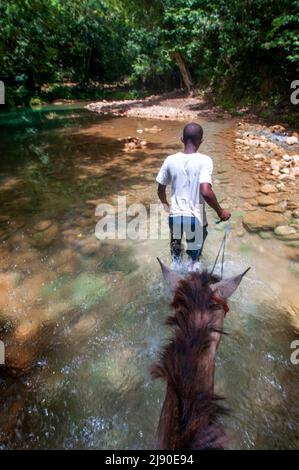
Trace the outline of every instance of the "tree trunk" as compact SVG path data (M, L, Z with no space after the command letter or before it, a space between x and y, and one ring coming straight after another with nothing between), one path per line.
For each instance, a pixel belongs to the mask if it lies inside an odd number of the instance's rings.
M188 90L189 93L193 87L193 84L190 73L182 56L181 53L177 52L174 54L176 62L178 66L184 83Z

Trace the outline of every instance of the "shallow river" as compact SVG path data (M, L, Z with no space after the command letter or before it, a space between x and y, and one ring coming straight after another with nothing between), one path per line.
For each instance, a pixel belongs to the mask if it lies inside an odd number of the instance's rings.
M164 384L150 379L149 368L169 332L162 324L169 310L170 294L162 283L156 256L169 263L168 240L112 241L99 242L94 235L96 205L101 202L116 204L118 195L127 196L128 203L142 202L146 205L157 202L155 176L165 156L182 148L179 140L183 122L152 121L135 118L100 117L77 106L54 106L41 112L13 113L1 117L0 147L1 259L1 307L0 336L7 347L7 360L14 369L2 368L0 382L0 444L2 448L22 448L147 449L155 447L155 431L164 395ZM231 413L223 420L229 436L229 447L246 449L295 448L299 447L299 366L291 363L291 341L296 340L299 322L298 266L285 258L283 244L275 239L264 240L242 229L242 200L239 196L240 190L256 184L250 174L241 173L232 160L234 120L201 120L204 130L203 152L213 156L215 167L215 189L224 205L232 209L232 220L227 247L224 276L237 273L248 266L252 268L231 300L225 328L231 334L222 340L217 358L216 389L224 396ZM216 225L213 213L208 211L210 229L202 261L209 267L213 262L223 235L223 224ZM120 138L139 136L148 142L147 148L125 153ZM150 131L155 124L161 131Z

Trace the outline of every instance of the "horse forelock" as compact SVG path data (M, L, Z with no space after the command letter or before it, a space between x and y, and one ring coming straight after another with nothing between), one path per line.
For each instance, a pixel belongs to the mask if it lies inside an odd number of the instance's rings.
M190 274L185 278L180 280L175 290L173 300L171 305L176 310L182 310L186 309L190 312L195 311L199 311L203 312L206 308L209 301L212 295L212 291L209 286L213 283L219 281L216 276L211 277L207 271L203 271L202 273L196 272Z

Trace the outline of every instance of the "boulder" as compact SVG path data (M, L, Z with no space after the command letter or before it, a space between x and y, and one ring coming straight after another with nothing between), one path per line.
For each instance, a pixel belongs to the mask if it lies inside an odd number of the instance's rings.
M297 143L298 142L298 138L294 136L292 136L287 138L286 139L286 143L289 145L293 145Z
M295 241L299 240L299 234L295 228L288 225L283 225L281 226L277 226L274 231L275 235L280 239L286 241Z
M279 205L275 204L274 205L270 205L266 207L265 206L265 210L269 212L284 213L284 211L285 209Z
M259 160L266 160L267 156L263 154L259 153L254 155L254 159Z
M282 214L266 212L262 210L258 210L247 213L243 219L243 224L247 230L254 232L265 230L272 230L276 227L283 224L285 222L285 218Z
M24 320L15 328L14 335L15 339L22 342L26 341L31 340L36 336L39 330L39 326L38 322L35 322L31 320Z
M32 234L29 242L33 247L42 249L46 248L53 243L56 238L57 238L59 231L58 225L56 224L52 224L47 228L43 230L39 231L38 231Z
M276 199L270 196L266 195L260 195L262 196L258 196L257 199L258 205L263 206L267 206L275 204L277 201Z
M268 184L266 184L261 186L260 191L265 194L276 193L278 192L278 190L274 185Z
M299 241L299 233L296 231L285 235L279 235L281 236L276 235L278 238L284 241Z
M296 233L296 229L288 225L281 225L283 226L279 226L275 227L274 232L277 236L281 237L288 236L288 235Z
M270 126L269 129L272 132L278 133L282 133L286 131L286 128L283 126L278 124L276 125Z
M281 182L276 185L278 186L276 186L279 191L282 192L286 191L286 188L284 183L282 182Z

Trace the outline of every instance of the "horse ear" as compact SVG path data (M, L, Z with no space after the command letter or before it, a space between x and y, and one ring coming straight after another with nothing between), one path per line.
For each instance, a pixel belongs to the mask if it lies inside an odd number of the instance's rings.
M175 290L178 284L178 282L184 278L174 271L171 270L163 264L159 258L157 258L158 261L160 265L164 279L171 289L173 291Z
M230 297L232 295L239 285L244 275L249 271L250 267L249 266L242 274L226 279L220 281L214 284L210 285L210 287L212 291L217 293L221 298L226 299Z

